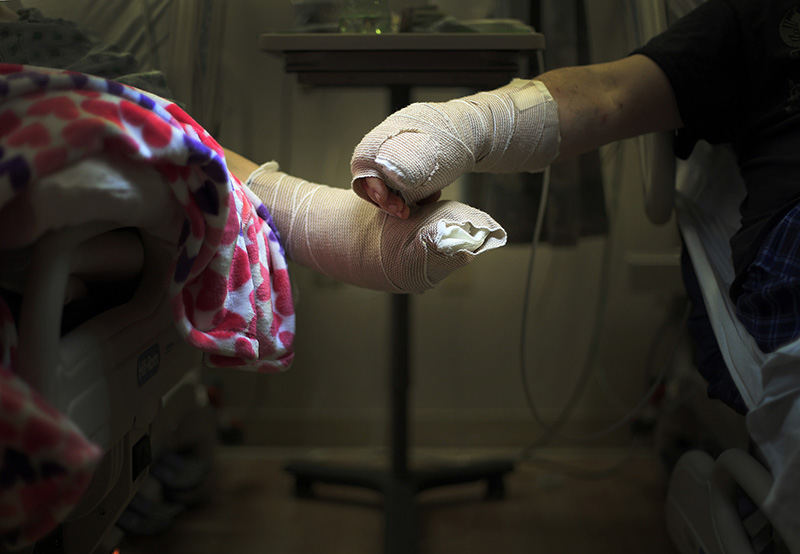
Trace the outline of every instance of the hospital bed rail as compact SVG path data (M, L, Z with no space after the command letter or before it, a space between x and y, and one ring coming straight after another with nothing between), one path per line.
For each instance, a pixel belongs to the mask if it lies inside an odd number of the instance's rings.
M18 374L48 401L77 425L88 439L105 452L81 501L57 529L27 552L100 553L106 547L103 541L149 471L150 462L159 454L153 451L151 432L169 396L181 383L181 379L201 365L201 353L188 345L177 333L167 292L175 245L144 232L118 228L109 223L91 223L47 233L31 249L19 315ZM61 327L66 298L77 272L84 278L117 282L136 279L132 296L90 317L62 335ZM86 263L88 254L102 263Z

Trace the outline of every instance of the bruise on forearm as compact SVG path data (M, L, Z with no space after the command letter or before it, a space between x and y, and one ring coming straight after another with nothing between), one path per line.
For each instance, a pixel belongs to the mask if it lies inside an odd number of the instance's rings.
M615 119L615 114L623 109L623 105L612 100L610 93L613 84L604 79L590 66L578 66L562 68L545 73L537 77L546 85L558 104L559 122L561 137L559 159L566 159L593 149L611 140L605 139Z
M558 105L561 140L559 159L566 159L614 141L646 133L680 128L682 124L672 89L666 77L657 65L640 54L609 63L561 68L544 73L537 78L547 86Z

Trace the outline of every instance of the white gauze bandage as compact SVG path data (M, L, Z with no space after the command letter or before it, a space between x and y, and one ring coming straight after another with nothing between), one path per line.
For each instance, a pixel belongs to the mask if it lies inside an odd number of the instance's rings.
M456 269L468 263L475 255L505 245L507 235L500 225L484 212L454 201L437 202L415 209L407 221L392 217L358 198L351 190L310 183L278 171L278 163L268 162L252 173L245 183L262 201L270 212L290 259L338 280L366 288L394 292L420 292L431 288Z
M368 201L359 181L363 177L378 177L402 196L406 203L413 204L450 184L461 175L470 171L503 173L544 170L558 155L560 138L557 104L543 82L516 79L509 84L495 90L441 103L414 103L394 113L366 135L355 149L351 163L354 191Z

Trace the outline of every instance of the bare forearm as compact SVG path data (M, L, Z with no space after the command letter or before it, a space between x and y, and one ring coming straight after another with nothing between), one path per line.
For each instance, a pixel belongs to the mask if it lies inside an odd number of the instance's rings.
M671 84L658 65L646 56L635 55L610 63L560 69L545 73L529 83L515 81L500 89L440 104L413 104L392 115L365 136L356 148L351 163L354 191L396 217L405 218L409 215L408 205L435 194L465 172L474 170L491 172L538 171L555 160L568 158L617 140L645 133L680 128L682 124Z
M258 168L258 164L248 159L229 149L225 148L225 153L226 163L231 173L244 183L253 171Z
M546 85L558 104L561 141L559 159L566 159L614 141L646 133L680 128L682 124L671 87L666 77L654 62L643 56L637 55L614 62L584 66L562 68L544 73L536 78Z

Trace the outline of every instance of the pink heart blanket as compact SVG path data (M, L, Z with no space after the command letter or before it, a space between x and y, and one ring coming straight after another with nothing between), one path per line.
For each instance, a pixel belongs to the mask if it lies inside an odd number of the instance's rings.
M206 353L207 362L218 366L252 368L262 371L286 370L293 357L294 311L285 256L269 213L259 199L228 171L221 146L176 104L118 83L80 73L26 66L0 64L0 211L44 179L95 155L154 168L183 214L182 228L175 235L175 264L168 285L175 325L187 342ZM17 546L32 543L57 525L80 498L102 453L82 435L81 431L15 374L16 333L10 311L0 296L0 535L6 544Z

